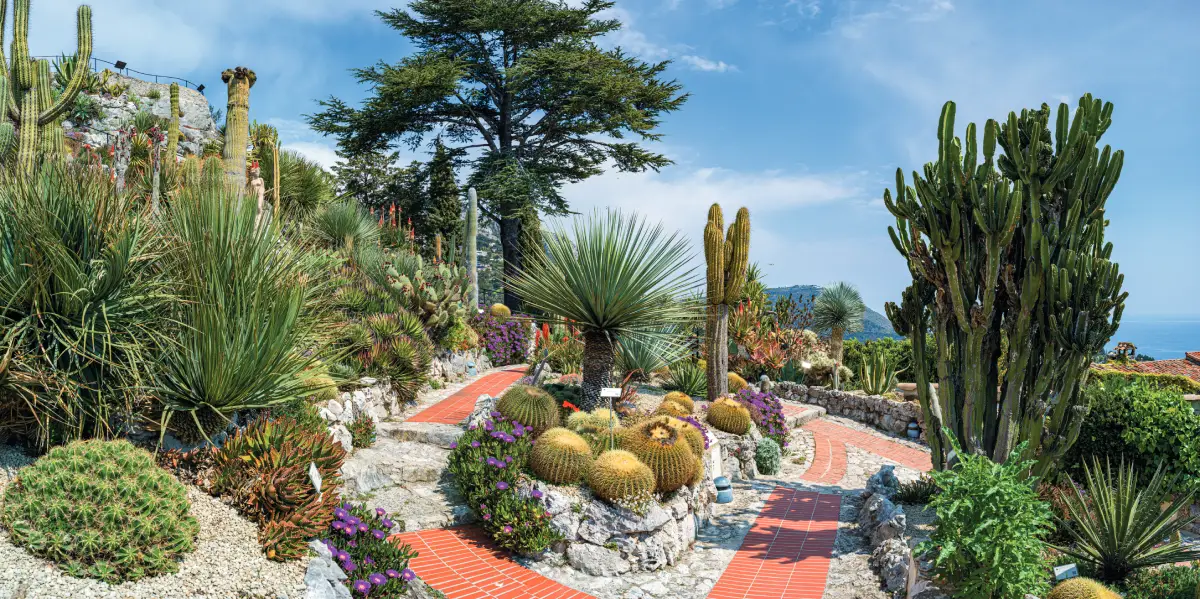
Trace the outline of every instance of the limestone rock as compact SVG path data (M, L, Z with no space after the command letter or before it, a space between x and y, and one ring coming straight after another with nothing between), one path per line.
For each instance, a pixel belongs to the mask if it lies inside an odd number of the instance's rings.
M351 599L351 593L343 582L348 577L336 563L329 549L321 542L314 540L309 543L309 548L317 555L308 562L304 579L306 588L305 599Z
M880 495L890 500L897 493L900 482L895 473L895 467L892 465L885 465L875 474L868 479L865 490L865 494Z
M579 543L572 543L567 550L567 557L570 564L577 569L593 576L612 576L627 573L631 568L630 563L623 559L618 551L594 545Z

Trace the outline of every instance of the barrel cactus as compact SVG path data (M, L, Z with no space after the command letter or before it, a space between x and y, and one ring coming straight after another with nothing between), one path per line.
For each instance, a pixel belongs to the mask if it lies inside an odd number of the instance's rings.
M748 431L752 422L748 409L730 398L721 398L709 407L707 418L707 422L719 430L736 435L743 435Z
M492 305L489 310L492 317L496 318L497 320L504 321L508 320L511 316L511 310L504 304L497 303Z
M728 390L729 394L735 394L747 388L748 384L746 380L736 373L731 372L727 374Z
M664 396L663 401L672 401L684 407L690 415L695 409L695 405L693 399L688 395L680 391L671 391Z
M553 396L541 389L527 385L516 385L503 394L497 404L497 410L507 418L532 428L536 436L557 426L560 418L558 405Z
M700 457L696 457L695 462L695 469L692 477L687 484L692 487L695 487L700 484L705 480L706 476L705 461Z
M649 495L654 491L656 482L652 471L632 453L622 450L611 450L603 453L595 460L588 475L588 484L595 495L610 502L616 502L642 495Z
M1083 577L1077 577L1063 581L1052 589L1047 596L1047 599L1119 599L1120 596L1095 580Z
M566 484L577 483L585 477L592 462L592 448L585 439L578 434L566 428L552 428L537 438L530 455L529 466L538 477L553 484Z
M656 492L665 493L675 491L692 479L696 468L695 456L689 443L678 429L662 419L654 419L625 430L620 437L620 447L632 453L650 468L654 475L656 483L655 488Z
M702 458L706 450L704 433L689 422L678 417L662 419L663 421L680 431L688 443L694 455L699 458Z
M655 415L677 416L682 417L690 415L690 411L680 404L674 401L664 400L655 411Z
M55 448L21 472L6 489L0 521L7 528L14 543L57 564L71 576L96 578L112 584L178 570L180 556L192 550L199 529L196 520L189 515L190 507L185 486L155 463L151 454L125 441L79 441Z

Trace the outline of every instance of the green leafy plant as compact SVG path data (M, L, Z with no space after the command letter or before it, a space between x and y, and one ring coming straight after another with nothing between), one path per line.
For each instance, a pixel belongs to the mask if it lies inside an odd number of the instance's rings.
M0 521L9 531L14 543L58 565L71 576L97 578L112 584L177 571L180 556L193 550L198 528L196 520L190 514L186 487L157 465L151 455L125 441L90 440L55 447L29 467L23 469L6 490Z
M901 482L898 487L896 494L894 495L893 500L900 503L919 504L927 504L935 497L940 490L935 480L927 474L922 474L918 479L908 482Z
M312 238L322 247L353 252L357 249L371 248L379 241L379 227L362 208L353 202L344 201L330 203L319 207L312 215L308 229Z
M373 445L376 440L376 425L374 419L364 411L360 410L355 415L347 427L351 435L352 445L355 449L367 448Z
M894 391L898 381L897 377L899 373L894 364L888 362L882 353L877 352L864 359L860 364L858 381L863 391L870 395L884 395Z
M1068 529L1074 538L1074 545L1058 548L1063 552L1091 565L1101 580L1113 582L1120 581L1137 569L1200 559L1200 550L1184 546L1176 539L1163 542L1187 527L1196 518L1180 516L1180 512L1192 504L1193 492L1186 492L1171 496L1170 485L1161 468L1156 469L1148 484L1142 486L1132 465L1122 464L1117 468L1096 461L1090 466L1085 466L1084 478L1087 495L1078 489L1066 496L1066 506L1072 526Z
M333 518L323 542L348 576L347 585L360 595L386 599L400 599L410 597L407 583L416 578L415 572L408 568L409 562L418 555L410 545L397 543L388 538L397 525L383 508L368 509L363 505L346 503L334 509Z
M937 524L929 540L918 545L914 552L931 557L934 574L953 589L953 596L964 599L1019 599L1027 593L1041 595L1048 589L1042 558L1043 539L1048 532L1051 515L1048 505L1039 500L1027 473L1032 463L1020 459L1020 447L1005 463L995 463L984 455L965 453L953 446L959 462L953 469L935 472L931 476L941 490L928 505L938 516Z
M550 525L550 517L539 500L541 493L535 489L525 493L520 490L530 485L521 474L527 465L532 448L533 429L500 416L469 430L454 444L449 457L448 470L457 489L489 534L500 547L524 553L539 553L562 538Z
M707 375L704 367L689 359L675 362L669 368L668 375L665 387L670 390L676 390L693 397L705 397L707 393Z
M85 94L81 94L77 96L71 109L67 115L67 119L78 126L85 126L94 121L100 120L104 118L105 114L99 103L91 96Z
M649 337L643 336L635 336L627 338L620 338L616 358L616 368L630 378L631 382L649 380L653 375L669 373L669 366L684 358L688 352L685 337L680 327L662 327L658 336Z
M772 475L777 474L781 466L781 450L778 443L769 437L765 437L757 442L755 456L755 461L759 472L766 475Z
M685 269L690 257L688 243L678 232L667 237L662 226L649 226L637 216L610 210L575 219L573 227L548 230L543 237L547 252L531 254L527 266L512 282L512 287L527 304L579 329L584 339L583 377L583 403L579 407L588 411L598 406L600 389L610 385L618 341L639 338L672 339L663 333L663 326L686 325L695 318L694 310L678 300L693 283L692 271Z
M1195 599L1197 593L1200 589L1200 569L1195 564L1186 566L1168 566L1138 570L1126 578L1121 584L1125 599Z
M148 91L144 96L148 99L158 101L161 97L161 92L158 88L153 88Z

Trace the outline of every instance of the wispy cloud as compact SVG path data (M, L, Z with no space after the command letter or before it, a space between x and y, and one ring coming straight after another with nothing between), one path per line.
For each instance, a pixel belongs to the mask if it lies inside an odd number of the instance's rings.
M736 66L728 64L723 61L716 61L694 55L684 55L679 57L679 60L690 67L694 70L710 72L717 72L721 73L738 70Z

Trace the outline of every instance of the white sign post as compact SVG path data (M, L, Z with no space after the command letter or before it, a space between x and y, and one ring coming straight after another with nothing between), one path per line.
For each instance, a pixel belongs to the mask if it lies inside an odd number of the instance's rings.
M1076 564L1065 564L1067 565L1058 566L1054 568L1055 577L1056 581L1062 581L1079 576L1078 570Z

